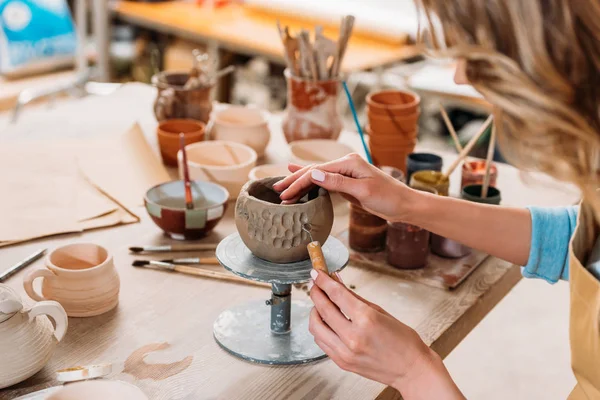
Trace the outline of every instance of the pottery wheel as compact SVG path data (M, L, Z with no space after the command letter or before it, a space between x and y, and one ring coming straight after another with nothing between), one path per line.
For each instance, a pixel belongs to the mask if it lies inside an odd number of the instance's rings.
M237 232L228 236L219 243L216 252L216 257L225 268L235 274L250 280L280 284L300 283L309 281L312 267L310 259L293 263L281 264L269 262L253 255L243 242ZM330 273L343 269L349 261L349 250L337 239L330 236L322 248Z
M233 307L220 314L214 324L214 338L223 349L235 356L251 362L273 365L283 365L302 364L322 359L327 356L316 344L313 337L308 330L308 318L313 304L302 301L292 301L291 314L292 319L291 330L288 334L273 334L268 326L271 316L270 307L266 306L264 301L255 301Z

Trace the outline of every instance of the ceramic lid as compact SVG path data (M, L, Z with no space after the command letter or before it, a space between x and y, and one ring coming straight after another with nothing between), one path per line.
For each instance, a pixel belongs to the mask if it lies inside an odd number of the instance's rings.
M20 297L16 291L10 287L4 284L0 284L0 323L8 319L23 308L22 302Z

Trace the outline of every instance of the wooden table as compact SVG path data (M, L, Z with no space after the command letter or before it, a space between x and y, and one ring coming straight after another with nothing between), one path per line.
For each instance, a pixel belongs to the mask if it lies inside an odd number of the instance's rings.
M153 3L119 1L113 4L113 12L124 21L163 33L175 35L186 39L214 44L220 48L236 53L251 55L258 55L283 64L283 48L276 27L277 16L247 9L237 4L212 10L200 7L193 3L180 1ZM349 72L380 67L415 56L420 53L418 47L385 43L373 38L356 35L351 39L342 67L343 71ZM286 19L282 17L281 22L290 26L294 30L315 25L310 22ZM326 29L325 33L332 38L338 38L338 32Z
M104 315L90 318L70 318L68 332L45 368L29 380L0 392L0 398L9 398L51 385L55 370L80 365L115 363L112 378L135 383L153 399L394 399L397 393L383 385L341 370L330 360L301 366L270 367L244 362L223 351L212 338L212 324L222 311L237 304L269 298L270 290L238 284L133 268L127 246L169 242L139 208L142 223L88 232L80 235L65 235L7 248L0 249L1 271L42 247L53 247L75 241L91 241L107 247L113 254L121 279L120 303L117 309ZM447 355L511 289L522 277L518 267L490 257L456 290L451 292L409 282L350 266L344 272L345 283L356 285L357 293L382 306L395 316L416 329L426 343L443 356ZM135 121L139 120L150 142L155 144L154 130L155 124L151 111L154 89L140 84L129 84L109 96L62 101L50 114L45 108L33 107L18 126L6 127L4 117L0 115L0 131L6 132L3 138L35 140L35 136L67 137L119 134ZM570 204L576 200L576 194L559 185L547 187L523 185L518 170L500 164L498 183L503 192L504 203L521 206L532 204L548 206ZM286 160L287 150L280 128L280 118L273 117L270 122L273 135L267 154L267 161ZM206 242L216 242L235 230L230 212ZM22 280L26 272L42 267L43 261L38 261L6 282L24 295ZM337 201L335 230L347 225L347 205ZM129 365L129 373L122 372L125 360L139 349L148 356ZM346 131L340 139L358 149L358 136ZM295 300L307 299L303 292L294 291ZM460 177L454 173L452 183L456 189ZM445 163L451 162L453 155L445 155ZM165 368L154 364L170 364Z

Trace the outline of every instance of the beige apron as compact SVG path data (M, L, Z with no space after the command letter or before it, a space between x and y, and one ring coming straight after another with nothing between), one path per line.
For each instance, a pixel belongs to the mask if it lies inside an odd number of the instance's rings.
M570 339L572 363L572 369L578 383L569 396L569 400L600 399L600 283L584 266L600 232L600 227L596 221L592 207L588 205L584 201L581 206L579 214L577 227L570 246L570 296L571 300L570 313Z

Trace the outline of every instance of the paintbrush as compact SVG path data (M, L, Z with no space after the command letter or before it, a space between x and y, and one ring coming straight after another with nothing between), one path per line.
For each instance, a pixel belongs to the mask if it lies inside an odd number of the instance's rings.
M134 253L138 253L145 252L149 253L154 252L173 252L196 251L203 251L216 250L218 244L201 243L203 244L183 244L161 245L137 246L129 247L129 250Z
M173 264L156 261L146 264L135 261L131 264L135 267L142 267L152 269L159 269L172 271L190 275L200 276L207 278L217 279L250 285L270 288L272 286L266 283L250 280L226 273L208 270L204 270L199 268L186 266L175 265Z
M192 265L196 264L207 265L221 265L216 257L190 257L187 258L163 259L159 261L153 260L135 260L134 263L138 265L134 266L141 266L151 264L154 262L158 262L179 265Z
M185 148L185 137L184 133L179 133L180 145L180 151L182 152L182 156L184 176L185 198L186 205L186 209L193 210L194 206L192 193L190 180L189 175L189 170L187 162L187 156Z
M495 126L492 126L492 130L490 138L486 160L486 166L484 179L481 192L481 198L487 198L488 191L490 183L490 174L491 166L495 149L496 133Z
M34 262L40 258L44 255L47 249L41 249L26 258L13 266L0 275L0 282L3 282L13 275Z
M459 154L462 152L463 148L460 142L457 134L447 113L443 106L440 103L440 111L445 124L452 138L457 151ZM472 166L466 162L464 164L468 170L472 170Z
M366 155L367 160L371 164L373 164L372 158L365 141L364 136L357 114L352 97L345 81L342 81L343 86L353 117L356 126Z

